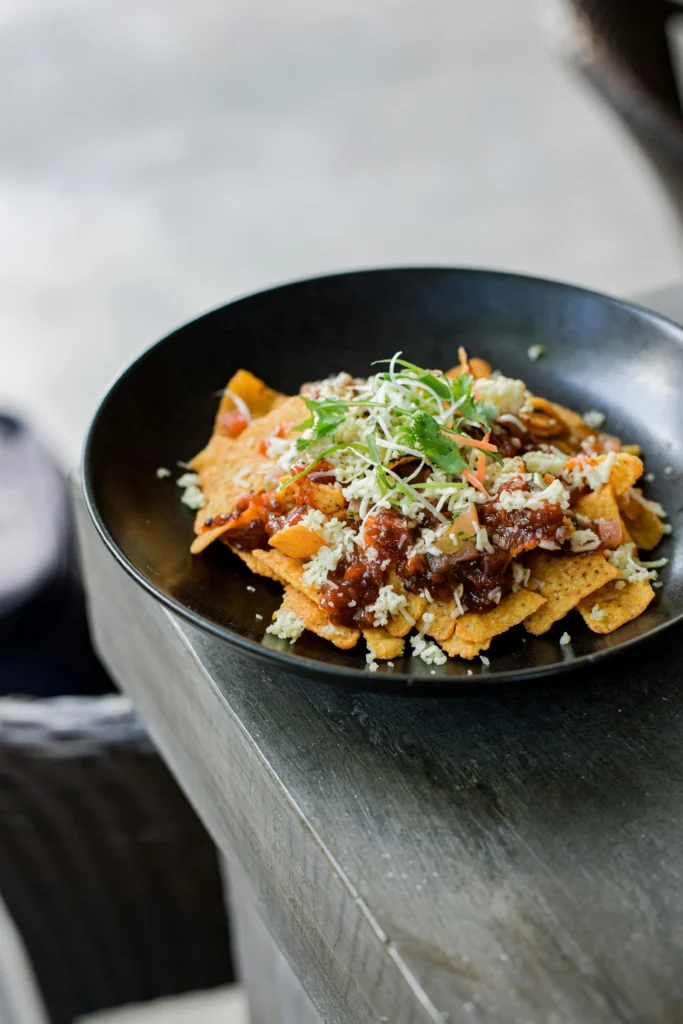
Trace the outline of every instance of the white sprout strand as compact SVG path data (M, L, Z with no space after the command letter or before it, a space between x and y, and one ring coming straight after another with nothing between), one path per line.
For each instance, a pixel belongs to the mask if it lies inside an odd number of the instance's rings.
M224 394L232 399L239 412L244 416L248 423L250 423L252 419L251 413L246 403L239 395L228 389L226 389Z

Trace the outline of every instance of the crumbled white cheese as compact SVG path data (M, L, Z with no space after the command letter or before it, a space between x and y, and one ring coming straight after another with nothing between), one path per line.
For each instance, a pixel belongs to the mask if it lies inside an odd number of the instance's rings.
M467 669L467 675L469 676L473 675L473 670L471 669Z
M544 474L549 473L555 476L560 476L565 466L567 459L567 455L558 450L553 447L549 446L550 450L546 451L537 450L531 452L525 453L523 460L528 471L532 473L539 473Z
M201 490L198 486L190 485L192 486L187 486L182 495L180 500L191 509L196 510L203 508L206 504L205 498Z
M538 360L545 352L545 347L539 344L531 345L527 350L527 355L530 360L534 362Z
M413 656L420 657L427 665L441 665L447 663L447 656L435 643L431 643L427 641L422 633L416 636L410 637L410 642L413 649Z
M568 632L564 632L560 638L559 642L561 646L565 646L571 643L571 638Z
M267 438L265 446L267 457L274 460L279 460L285 457L287 466L289 468L291 456L296 453L295 441L289 438L280 437L275 434ZM283 469L285 464L283 459Z
M659 502L647 499L634 488L630 488L626 493L625 497L634 500L647 509L655 514L658 518L663 519L667 517L667 512Z
M366 663L369 671L374 672L378 671L378 665L376 659L376 655L372 650L366 654Z
M664 469L664 473L667 475L672 475L674 471L673 467L671 466L666 466Z
M382 587L375 602L367 607L367 611L374 614L374 618L373 622L375 626L382 626L387 625L390 617L394 618L399 614L405 614L405 618L411 618L405 613L408 603L406 596L395 591L392 586L388 584Z
M425 629L432 625L436 614L430 611L425 611L421 618L421 624Z
M578 456L572 460L571 468L565 467L562 473L562 479L568 483L571 488L582 488L586 486L592 491L597 491L608 482L616 455L615 451L611 451L607 454L591 458L584 456Z
M255 618L258 620L262 620L264 616L258 613L255 613Z
M529 581L531 570L523 566L521 563L513 562L511 567L513 580L512 587L512 591L515 592L521 588L526 587Z
M596 603L592 608L590 612L590 618L595 621L599 621L605 618L607 614L605 609L600 608L599 604Z
M387 661L387 666L391 668L395 667L393 661Z
M303 580L305 584L319 588L327 579L329 572L335 570L341 558L352 552L357 538L355 532L337 519L332 518L328 519L320 510L312 509L300 520L300 524L305 525L321 536L325 543L304 567Z
M159 467L156 471L156 477L159 479L163 479L167 478L171 476L171 471L167 468L163 467Z
M569 492L560 479L555 479L541 491L532 492L528 490L504 490L498 495L497 504L506 511L510 511L527 508L532 510L536 510L546 503L557 503L564 509L569 508Z
M602 426L606 418L604 414L596 410L591 410L584 412L582 417L585 423L591 428L598 429Z
M600 538L593 530L588 529L575 530L570 539L570 545L572 551L579 553L595 550L601 543Z
M198 487L200 484L200 478L198 474L193 472L187 472L180 476L176 481L176 486L183 488L188 488L193 486Z
M644 475L644 480L647 482L653 482L656 478L654 473L650 472Z
M511 413L515 415L532 410L530 402L532 397L528 391L524 382L520 380L499 375L474 381L473 389L478 399L483 400L495 406L499 413Z
M251 585L247 585L246 588L247 591L251 593L254 593L255 591L255 587Z
M489 553L494 553L494 548L488 538L488 534L485 526L477 522L475 525L476 537L475 541L477 550Z
M619 570L622 578L629 582L638 582L657 579L657 574L656 570L666 564L668 559L660 559L654 562L644 563L638 559L636 546L632 541L621 545L614 550L607 553L607 560L611 565Z
M627 585L626 581L622 579L617 579L614 583L614 588L618 590L624 589Z
M459 584L454 591L454 599L456 606L457 615L463 615L465 611L462 603L462 599L464 592L464 584Z
M483 655L480 655L480 659L481 663L485 666L489 666L490 664L490 660L487 656Z
M293 644L301 635L305 628L305 623L291 611L278 609L274 617L272 624L267 627L266 632L274 635L284 640L288 640Z

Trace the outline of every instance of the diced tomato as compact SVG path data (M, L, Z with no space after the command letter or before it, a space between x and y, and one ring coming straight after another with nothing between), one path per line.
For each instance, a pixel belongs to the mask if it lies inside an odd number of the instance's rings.
M267 455L268 442L269 442L271 438L277 437L281 438L285 437L288 427L287 423L281 422L276 429L271 432L267 437L260 440L257 446L258 453L262 455Z
M618 547L622 543L623 537L623 527L620 519L613 519L598 524L598 530L601 541L605 548L614 549Z
M221 418L221 426L225 434L231 438L236 438L241 434L248 424L248 421L244 414L237 409L233 409L224 413Z

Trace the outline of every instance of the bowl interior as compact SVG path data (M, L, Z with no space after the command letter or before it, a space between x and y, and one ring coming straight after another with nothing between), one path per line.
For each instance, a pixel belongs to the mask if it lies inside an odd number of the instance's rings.
M683 506L679 489L683 464L683 330L637 307L568 286L505 274L461 270L411 269L353 273L296 283L239 300L182 327L145 353L124 373L105 398L91 428L83 466L86 495L95 523L116 556L153 594L196 623L257 653L285 660L289 667L366 688L392 688L412 679L414 692L436 692L560 670L598 657L661 628L683 614L683 550L676 537ZM589 632L576 612L542 638L531 638L519 627L492 643L489 667L452 660L434 672L417 659L405 659L371 674L365 671L364 645L346 653L307 633L293 647L264 633L281 597L280 586L252 574L220 543L196 558L189 554L194 514L179 502L177 462L189 459L209 438L219 392L236 368L246 367L281 391L296 392L301 383L342 369L366 376L371 362L400 350L420 365L446 368L456 362L459 344L511 376L523 378L533 391L581 411L595 408L607 414L605 429L642 446L647 472L655 475L645 492L667 507L674 530L657 551L671 560L662 573L664 586L644 615L606 638ZM546 354L537 362L529 361L527 349L542 344ZM171 468L171 478L157 480L157 467ZM560 647L557 639L568 629L572 645Z

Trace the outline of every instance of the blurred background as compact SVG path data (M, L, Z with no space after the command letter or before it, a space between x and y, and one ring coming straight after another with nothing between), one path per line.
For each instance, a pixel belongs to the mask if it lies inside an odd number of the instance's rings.
M642 293L681 279L680 223L655 171L608 104L570 64L596 55L569 16L570 0L478 0L468 3L389 0L4 0L0 6L0 340L0 413L21 418L34 440L0 415L0 484L4 509L56 508L64 525L51 552L33 551L40 573L15 563L11 606L34 609L37 580L65 578L64 561L73 563L62 479L55 483L54 467L76 467L89 420L108 382L139 352L182 322L246 292L303 276L376 265L439 264L501 268L558 278L623 295ZM79 586L69 577L69 651L81 650L77 663L62 653L59 674L29 663L26 644L0 663L0 693L27 692L26 678L41 676L33 694L98 694L56 720L48 704L32 703L31 745L17 743L17 708L0 710L0 787L7 830L0 838L0 890L10 910L0 914L0 1006L13 1006L12 1024L78 1019L238 1024L247 1018L238 988L104 1017L86 1016L104 1005L230 980L228 943L213 849L148 743L129 706L117 704L88 649ZM84 996L77 957L68 992L57 946L71 918L31 918L30 880L16 881L23 853L4 857L16 822L27 823L18 781L30 776L48 803L54 764L82 778L84 752L139 789L142 762L155 779L149 820L126 825L127 866L141 842L151 865L151 836L172 844L178 865L194 857L205 886L201 911L171 877L153 895L144 881L149 913L173 905L180 934L191 917L218 966L188 978L159 967L159 983ZM30 977L34 968L45 1003L3 989L3 975ZM0 520L0 555L6 577L11 554L31 547ZM118 832L110 851L111 890L124 905L113 852L122 846ZM45 821L77 820L56 802L45 811ZM36 470L23 492L10 461ZM93 832L82 828L83 857L92 865ZM50 861L43 874L56 888L64 883ZM99 949L84 929L72 947ZM125 958L125 943L114 934L112 949ZM119 745L99 745L113 728ZM44 746L36 775L36 735ZM649 10L672 8L665 0L653 0ZM60 935L51 951L44 937L52 931ZM676 26L669 32L676 63ZM646 32L634 36L645 51ZM654 48L649 67L661 65Z
M650 169L613 115L565 65L557 48L567 7L549 0L483 0L449 5L433 0L291 0L287 3L209 0L6 0L0 7L0 80L4 97L0 149L0 402L31 416L49 445L68 463L76 463L89 417L108 382L132 357L179 323L242 293L294 278L344 268L392 264L467 264L545 274L624 295L668 283L680 275L681 255L675 225Z

